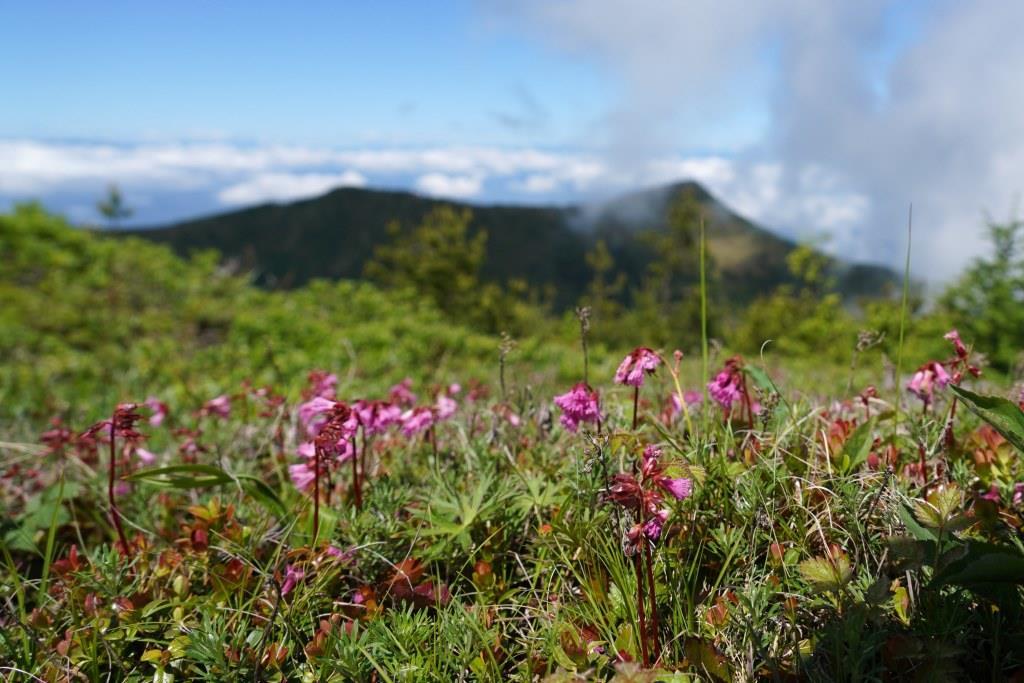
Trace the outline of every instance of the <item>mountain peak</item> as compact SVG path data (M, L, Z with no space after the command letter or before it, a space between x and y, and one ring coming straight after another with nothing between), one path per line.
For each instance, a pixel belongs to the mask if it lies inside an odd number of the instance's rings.
M476 205L454 200L435 199L400 190L341 187L314 198L283 204L265 204L169 225L123 232L168 244L180 253L211 248L253 270L258 283L280 287L298 286L314 278L359 278L376 245L388 240L386 227L392 220L410 228L438 205L451 205L473 211L472 230L486 229L489 238L482 276L500 282L520 278L537 287L554 287L557 307L575 305L591 277L584 255L602 238L629 284L638 287L654 254L640 233L667 229L671 200L683 192L692 196L707 217L708 250L720 272L723 296L741 305L791 279L785 259L796 244L734 213L697 182L684 181L627 193L604 202L571 206ZM836 262L836 273L853 272L857 282L840 282L840 292L862 295L881 292L896 277L887 269L856 270Z

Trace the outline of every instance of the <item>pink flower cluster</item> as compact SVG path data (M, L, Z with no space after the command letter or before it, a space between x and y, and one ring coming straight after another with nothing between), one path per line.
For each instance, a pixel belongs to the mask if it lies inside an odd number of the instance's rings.
M951 381L951 377L941 362L935 361L929 361L919 368L908 383L907 389L921 400L926 407L932 404L935 391L944 389Z
M645 374L649 375L653 374L662 361L656 352L646 347L638 347L623 359L616 372L614 378L615 383L638 387L643 385Z
M608 494L609 499L633 513L637 521L626 535L626 553L631 556L638 552L644 539L653 542L658 540L671 511L664 506L664 493L668 494L677 500L683 500L692 494L692 481L688 478L669 476L661 460L663 454L659 448L649 444L643 452L639 478L629 473L619 473L614 475Z
M562 425L571 432L576 432L581 423L590 423L599 424L601 420L598 393L585 383L581 382L575 385L567 393L553 397L554 402L563 412L560 419Z
M744 390L743 386L742 365L737 356L726 361L724 368L706 385L710 397L721 405L726 412L730 411L734 403L742 399Z

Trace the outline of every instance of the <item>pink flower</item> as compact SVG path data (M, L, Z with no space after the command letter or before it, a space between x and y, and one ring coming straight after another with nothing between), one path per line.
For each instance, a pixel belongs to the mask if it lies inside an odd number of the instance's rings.
M409 377L394 386L389 390L389 401L399 406L409 407L415 404L417 400L417 396L411 391L412 381Z
M670 513L669 509L661 509L654 513L651 517L643 526L643 532L646 537L652 541L657 541L660 537L664 525L667 520Z
M225 419L230 416L231 402L230 397L226 395L221 395L206 402L201 409L201 414L211 416L216 416Z
M300 444L299 445L296 450L296 454L300 457L307 458L315 458L315 443L312 441L307 441Z
M648 347L638 347L625 357L619 366L615 374L614 381L619 384L623 384L636 387L642 386L644 379L644 374L652 375L661 361L658 355Z
M945 388L952 379L942 364L936 361L930 361L919 368L908 383L907 388L927 406L932 403L935 391Z
M648 445L645 449L643 454L641 471L645 482L650 481L657 485L678 500L682 500L690 495L692 491L692 481L687 478L673 478L664 475L664 470L659 461L662 455L661 449L653 445Z
M338 379L335 374L319 370L315 370L310 372L308 377L309 387L303 396L312 397L321 397L334 400L336 397L336 388Z
M998 488L995 484L992 484L989 490L983 494L979 496L982 499L990 501L999 504L1001 501L1001 495Z
M714 379L708 383L707 387L710 397L716 401L722 406L724 410L729 411L733 403L739 400L742 396L741 384L742 380L740 373L728 367L718 373Z
M957 330L953 329L944 335L944 339L950 341L953 345L958 358L966 358L968 355L968 351L966 347L963 343Z
M587 384L580 382L573 387L569 392L554 397L553 401L564 412L559 419L562 425L571 432L576 432L580 423L589 422L598 424L601 419L597 392L591 389Z
M316 469L314 460L307 460L309 461L288 465L289 476L296 489L303 492L308 491L314 482Z
M1019 505L1024 502L1024 482L1017 482L1014 486L1014 490L1012 500L1013 505Z
M149 419L149 424L154 427L159 427L163 422L168 412L168 406L157 398L152 396L146 399L145 405L153 412Z
M315 437L321 427L326 420L326 414L330 412L337 404L335 401L318 396L300 405L298 411L298 419L305 429L307 434L311 437Z
M325 554L343 563L348 562L354 558L356 554L356 548L352 547L347 550L342 550L330 544L325 550Z
M692 481L687 478L676 478L662 477L656 480L659 485L679 501L689 497L692 491Z
M452 416L456 412L458 405L456 401L449 396L440 393L437 398L435 406L438 420L446 420Z
M334 457L340 462L348 461L354 454L352 440L358 429L358 422L355 412L346 404L342 402L328 402L332 404L328 412L323 415L312 413L311 422L307 429L316 428L313 436L314 450L319 447L322 457Z
M293 567L293 565L289 564L286 569L286 576L281 588L281 595L283 596L291 592L296 585L305 578L305 573L303 569Z
M435 422L435 418L433 410L428 407L418 407L407 411L401 415L402 425L402 432L407 437L411 437L419 433L424 432L431 428Z
M361 401L356 402L353 407L359 418L360 424L367 435L374 435L382 433L392 426L401 422L402 409L396 405L382 401Z
M139 459L142 463L147 465L151 464L156 460L157 456L153 453L143 448L139 447L135 449L135 454Z
M669 394L667 403L662 413L662 420L669 423L681 414L684 400L688 410L700 405L703 399L703 395L696 391L688 390L683 393L683 401L680 400L679 396L675 391Z

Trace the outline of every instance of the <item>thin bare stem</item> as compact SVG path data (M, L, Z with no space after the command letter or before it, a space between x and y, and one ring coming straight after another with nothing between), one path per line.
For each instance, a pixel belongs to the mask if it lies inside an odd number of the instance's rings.
M634 390L633 411L632 428L634 431L637 429L638 419L638 410L639 390L639 386L635 386Z
M659 626L656 597L656 588L654 580L653 567L653 554L649 543L643 542L647 574L648 596L648 601L650 610L651 650L653 657L653 662L657 663L660 658Z
M362 505L362 498L359 469L358 465L359 461L359 452L357 452L357 440L354 434L352 440L353 455L351 459L352 465L353 488L354 502L357 509L361 509ZM361 426L361 431L365 432L365 428Z
M644 602L643 577L643 573L641 569L641 555L638 551L634 556L634 566L637 584L637 605L639 625L639 636L643 667L647 668L650 664L649 654L647 642L647 625Z
M117 416L115 412L111 419L110 432L109 472L108 485L108 499L111 513L111 517L117 532L122 551L126 556L129 551L129 545L122 524L120 511L116 503L115 494L115 478L116 456L115 437Z
M316 445L315 450L314 498L313 535L312 533L314 546L318 535L319 521L320 480L321 462L321 448Z

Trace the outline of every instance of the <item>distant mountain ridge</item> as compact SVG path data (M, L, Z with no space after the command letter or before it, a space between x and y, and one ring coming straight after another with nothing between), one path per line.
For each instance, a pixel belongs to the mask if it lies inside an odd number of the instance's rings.
M318 197L285 204L266 204L163 226L122 231L168 245L181 254L210 247L254 273L257 283L273 287L294 287L316 278L359 278L376 245L388 241L387 224L396 219L406 228L416 225L431 210L442 204L473 211L472 230L484 229L488 232L487 253L482 275L485 279L502 282L518 277L535 286L553 288L555 305L563 309L576 303L592 276L583 256L600 239L604 239L629 286L639 285L653 254L639 234L646 230L666 230L670 203L679 192L691 192L707 217L708 250L718 268L720 295L729 303L744 304L792 279L785 258L797 245L734 213L697 183L685 182L627 194L599 205L551 206L479 205L424 197L408 192L343 187ZM830 268L839 292L847 299L885 294L900 280L892 270L880 266L847 263L832 259Z

